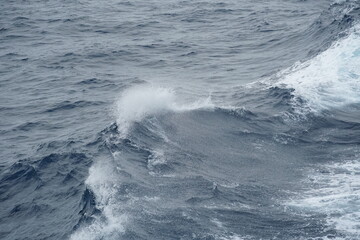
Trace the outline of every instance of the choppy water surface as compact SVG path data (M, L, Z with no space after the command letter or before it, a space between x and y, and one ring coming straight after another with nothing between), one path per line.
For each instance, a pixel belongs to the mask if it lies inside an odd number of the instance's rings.
M203 239L235 240L240 239L339 239L355 240L360 238L360 111L360 3L356 1L296 1L114 1L21 1L14 0L0 2L0 153L0 239Z

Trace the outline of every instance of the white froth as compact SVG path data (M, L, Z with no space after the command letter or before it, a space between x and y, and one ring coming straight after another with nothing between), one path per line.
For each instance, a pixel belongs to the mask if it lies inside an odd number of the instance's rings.
M325 166L323 171L315 173L309 178L310 182L314 185L313 189L307 191L297 199L292 200L288 204L293 207L297 208L308 213L316 212L317 213L326 214L328 225L339 232L344 234L352 239L360 239L360 165L358 161L351 161L344 164L337 164Z
M117 118L117 124L122 135L126 135L132 124L141 120L147 116L152 115L160 114L164 112L173 111L179 112L184 111L188 111L205 108L213 108L210 97L208 98L190 103L179 103L177 97L172 89L150 86L140 86L131 88L124 91L116 103L115 111Z
M166 164L167 161L166 160L165 154L163 150L160 149L156 151L153 151L151 155L150 155L148 159L148 163L147 166L149 170L152 175L156 174L155 171L155 167L161 165Z
M353 28L347 37L340 40L335 43L328 49L309 61L296 65L280 74L284 76L278 81L278 85L293 88L295 89L295 95L303 99L307 102L309 108L314 111L320 111L326 109L339 107L360 102L360 25Z

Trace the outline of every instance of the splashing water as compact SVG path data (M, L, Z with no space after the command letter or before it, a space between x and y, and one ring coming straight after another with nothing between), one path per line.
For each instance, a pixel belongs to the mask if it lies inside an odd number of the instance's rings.
M116 122L122 136L126 136L133 123L140 121L147 116L164 113L171 111L176 112L189 111L199 109L212 109L214 106L209 96L208 98L190 103L179 104L177 101L177 97L172 89L150 86L141 86L139 87L134 87L126 90L121 96L116 103L115 110L116 118L117 118Z

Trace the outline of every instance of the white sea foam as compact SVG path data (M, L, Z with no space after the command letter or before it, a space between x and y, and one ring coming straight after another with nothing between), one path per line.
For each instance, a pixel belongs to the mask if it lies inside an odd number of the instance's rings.
M86 181L87 186L92 190L96 198L96 206L102 213L102 217L97 217L91 225L87 226L83 226L70 237L71 240L82 240L105 239L116 239L119 233L125 232L125 226L128 219L127 215L122 212L121 205L117 202L116 197L117 192L116 171L110 162L106 161L107 162L96 162L90 169L88 178Z
M317 56L303 63L294 64L295 66L280 73L281 79L276 85L289 87L295 89L294 95L307 101L309 109L316 112L326 109L341 107L346 105L360 102L360 24L349 31L348 36L336 42L328 49Z
M325 214L328 225L348 237L344 239L360 239L360 165L358 161L350 161L348 162L324 166L324 170L312 173L308 179L313 188L303 193L299 198L291 200L288 205L306 213L316 213Z
M210 97L197 101L189 103L181 103L172 89L150 86L138 86L125 90L116 103L115 110L118 126L121 134L126 136L133 123L140 121L147 116L159 114L166 112L173 111L175 112L188 111L205 108L213 108L214 106L211 102Z

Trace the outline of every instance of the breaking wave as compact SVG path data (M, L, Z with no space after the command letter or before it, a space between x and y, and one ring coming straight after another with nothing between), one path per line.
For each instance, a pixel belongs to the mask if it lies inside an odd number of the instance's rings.
M301 98L306 101L307 105L311 111L319 111L334 108L338 108L360 102L360 24L347 31L347 36L333 43L331 47L315 57L303 63L298 63L291 68L280 73L281 77L277 85L280 86L294 89L294 93L297 98ZM303 108L305 106L299 106Z

